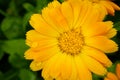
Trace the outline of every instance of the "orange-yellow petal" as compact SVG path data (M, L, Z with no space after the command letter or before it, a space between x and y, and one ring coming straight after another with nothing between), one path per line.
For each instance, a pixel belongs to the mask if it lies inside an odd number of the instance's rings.
M30 21L30 25L37 31L41 34L48 36L55 37L59 35L59 33L46 22L41 15L42 14L33 14L31 17Z
M25 58L28 59L32 59L36 61L43 61L47 60L54 55L58 53L59 53L59 48L56 46L52 46L52 47L39 50L30 49L25 52Z
M32 61L31 65L30 63L30 67L33 71L37 71L42 69L43 67L43 63L38 61L39 62L35 61Z
M69 71L66 71L66 68L69 68L69 67L67 67L66 65L64 65L65 67L63 67L63 64L64 64L65 60L67 57L66 57L66 54L62 54L62 53L58 55L58 59L57 60L54 60L53 65L51 65L51 70L49 71L50 76L56 79L61 75L62 76L62 73L61 72L63 70L64 73L68 73ZM65 78L65 77L62 77ZM51 63L52 64L52 63ZM52 69L53 68L53 69ZM65 71L64 70L65 70ZM66 75L66 74L65 75ZM67 79L68 79L68 78Z
M54 8L56 9L49 9L49 15L51 19L56 26L57 27L61 29L63 30L61 31L66 31L70 28L69 27L66 20L61 11L59 8ZM56 17L57 15L57 19Z
M30 49L29 49L25 52L24 57L27 59L31 59L29 60L34 59L35 56L38 56L34 54L36 54L37 53L32 53L34 52Z
M118 80L117 76L113 73L109 72L107 74L107 78L110 80Z
M118 46L114 41L110 40L106 37L102 36L98 36L94 37L86 38L85 41L86 45L96 48L106 53L110 53L114 52L118 50Z
M110 1L101 1L101 5L102 5L107 9L108 13L111 13L109 14L114 15L115 10L113 9L115 8L111 7L113 6L108 3Z
M71 72L72 72L69 78L69 80L77 80L78 78L77 71L75 63L73 56L72 55L71 66Z
M80 7L82 8L80 14L79 12L79 17L75 26L74 27L74 28L78 28L82 26L84 24L88 24L89 21L90 23L91 16L94 16L92 15L96 16L97 17L96 15L99 15L97 14L95 15L94 12L96 10L93 10L93 6L92 8L91 3L86 1L86 5L85 2L81 3L81 6ZM95 19L92 21L91 22L95 21ZM91 14L90 15L90 13L91 13Z
M110 1L106 2L108 3L116 10L120 10L120 7L114 3Z
M110 79L106 77L105 76L104 80L112 80Z
M108 38L112 38L113 37L117 34L117 30L115 28L111 28L113 29L110 29L106 35Z
M68 2L64 2L63 4L62 2L61 11L62 13L66 19L69 26L69 28L71 28L73 23L74 18L73 17L73 11L72 7Z
M69 27L67 23L67 21L61 11L61 5L58 4L61 4L57 1L54 1L50 3L50 5L42 10L42 16L48 24L56 30L61 33L69 29ZM57 3L57 4L56 5L56 3ZM52 7L51 8L51 6L52 6ZM57 18L56 19L56 17L57 17Z
M47 7L52 8L58 8L62 5L56 0L55 0L47 5L49 6Z
M95 10L96 9L99 13L100 14L99 17L99 21L105 20L104 19L105 17L108 13L105 7L100 4L96 4L93 6Z
M92 74L91 73L81 59L80 56L78 56L78 55L74 57L77 71L78 73L79 80L92 80Z
M78 21L80 14L82 9L81 9L83 4L81 3L77 0L74 0L70 1L70 6L72 7L73 15L74 19L73 17L73 23L72 21L73 25L72 23L72 28L75 26Z
M53 78L50 74L51 69L54 68L54 64L56 64L56 61L61 57L61 53L59 53L57 54L52 57L47 61L46 60L46 64L45 64L43 69L42 72L42 76L44 79L48 79L49 77Z
M81 57L86 66L86 68L87 66L89 70L94 73L99 75L103 75L102 76L106 74L107 72L106 68L104 67L103 66L103 65L96 60L92 58L91 57L81 53Z
M57 27L56 23L55 25L54 23L54 19L51 19L51 17L49 13L50 13L49 8L47 7L43 9L42 12L42 16L49 25L53 28L60 33L64 32L63 31L61 28Z
M87 16L86 14L86 19L83 20L85 20L83 24L82 23L80 24L85 25L89 26L91 24L95 24L93 23L98 22L104 20L100 18L102 18L100 13L95 9L94 8L92 5L91 8L89 12L88 11L88 15L86 12ZM89 5L89 7L90 7L90 6ZM104 18L104 17L103 16L103 18ZM93 20L93 18L94 18L94 19Z
M95 24L91 25L87 26L89 25L85 26L80 27L82 28L82 34L87 37L94 36L104 35L108 34L108 31L110 35L110 33L111 33L110 37L111 35L114 36L111 34L115 34L114 33L109 31L111 29L112 29L113 25L114 24L110 21L105 21L107 22L95 22ZM89 28L89 29L88 30L88 28Z
M101 51L94 48L88 46L84 46L82 50L82 53L91 57L92 58L93 58L104 65L104 66L109 67L112 65L112 61L111 63L110 59L108 59L108 57Z
M31 30L27 32L26 37L26 44L28 45L32 48L36 49L37 50L50 47L57 44L57 39L55 38L44 36L42 35L38 32L34 30Z
M65 65L63 66L62 66L60 70L61 70L61 77L65 80L69 79L71 74L72 74L72 70L71 72L72 68L71 66L72 66L71 62L72 64L72 57L71 59L72 56L65 53L62 53L65 55L65 59L63 61L62 65Z
M116 73L119 80L120 78L120 63L118 63L116 67Z

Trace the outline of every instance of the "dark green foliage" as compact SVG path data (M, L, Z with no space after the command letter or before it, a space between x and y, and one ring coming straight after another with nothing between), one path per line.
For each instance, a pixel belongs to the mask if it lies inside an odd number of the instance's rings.
M25 43L25 35L28 30L31 29L31 25L30 27L29 22L30 16L34 13L40 13L42 8L46 6L47 6L48 3L52 1L53 0L0 0L0 18L1 16L0 23L0 80L42 80L42 79L39 72L39 74L35 73L37 72L32 72L29 67L31 61L29 61L25 60L24 56L24 52L28 49L28 47Z

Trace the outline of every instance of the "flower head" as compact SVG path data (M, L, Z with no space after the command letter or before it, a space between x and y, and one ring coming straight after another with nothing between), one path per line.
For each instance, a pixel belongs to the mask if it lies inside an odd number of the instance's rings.
M104 53L110 53L114 52L118 50L117 44L113 41L109 39L116 35L116 29L112 28L114 24L110 21L102 22L102 20L100 16L100 13L94 9L93 8L91 3L89 1L87 4L83 2L83 3L76 1L74 3L70 3L66 1L62 3L62 4L57 1L52 1L54 2L49 3L47 7L42 10L42 14L34 14L31 16L30 23L34 29L27 32L26 37L26 43L31 47L25 53L25 58L27 59L31 59L33 60L30 66L33 71L37 71L42 69L42 75L45 80L55 79L58 80L92 80L92 77L91 72L95 73L99 75L104 75L108 72L107 71L105 67L109 67L112 63L107 57Z
M116 10L120 10L120 7L114 3L113 4L112 0L77 0L83 2L84 1L88 1L92 3L95 8L96 9L102 14L107 15L108 13L112 15L114 15L115 11ZM71 1L73 0L69 0L67 1Z

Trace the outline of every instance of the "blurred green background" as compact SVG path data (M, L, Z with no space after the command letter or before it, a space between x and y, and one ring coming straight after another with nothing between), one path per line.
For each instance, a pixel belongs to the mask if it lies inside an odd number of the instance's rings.
M28 30L32 29L33 28L29 25L29 21L30 17L33 13L41 13L41 9L46 6L47 6L48 3L52 1L53 0L0 0L0 80L43 80L41 76L41 71L35 72L31 71L29 67L30 61L24 59L24 52L29 48L25 43L25 35ZM112 20L114 23L114 27L118 30L118 34L112 39L120 45L120 11L116 11L115 16L106 16L105 20ZM120 61L120 53L119 51L114 54L107 56L115 63ZM95 75L93 75L93 79L96 80L100 80L99 76ZM113 1L120 6L120 0ZM111 71L114 71L113 67L107 70ZM64 0L60 0L61 3Z

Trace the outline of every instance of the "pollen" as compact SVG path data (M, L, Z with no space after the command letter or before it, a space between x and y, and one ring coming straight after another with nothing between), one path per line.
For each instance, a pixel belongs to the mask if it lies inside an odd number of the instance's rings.
M79 32L81 31L71 30L63 33L62 33L58 39L58 44L60 48L61 51L68 54L74 55L80 53L81 50L84 43L84 40L82 34Z

